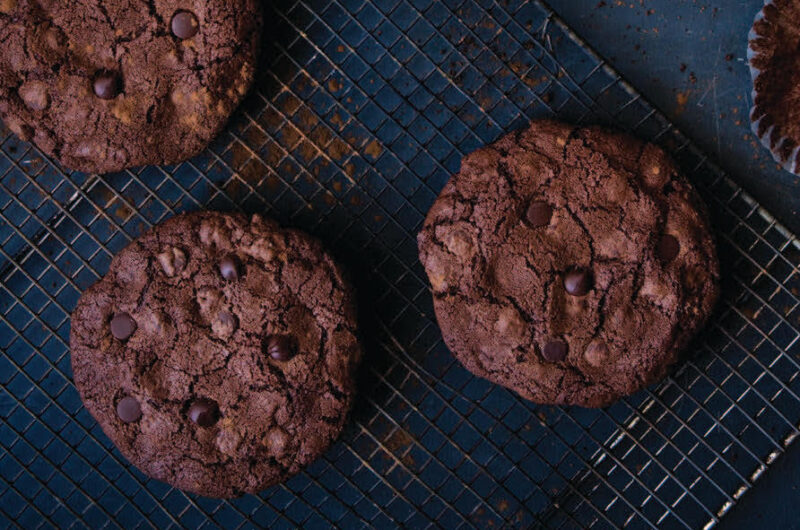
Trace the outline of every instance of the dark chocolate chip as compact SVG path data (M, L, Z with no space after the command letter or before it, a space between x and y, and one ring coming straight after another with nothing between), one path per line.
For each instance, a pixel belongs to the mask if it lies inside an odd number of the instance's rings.
M138 421L142 415L140 405L137 399L131 396L127 396L119 401L116 408L119 419L126 423L130 423Z
M105 70L98 72L94 79L93 86L96 96L105 100L110 100L116 98L120 91L120 80L118 75L114 72Z
M271 335L266 339L264 346L266 353L273 359L279 361L288 361L294 356L294 352L292 346L290 338L285 335Z
M575 296L583 296L588 293L592 286L592 277L591 272L585 269L573 269L564 275L564 287L568 294Z
M679 253L680 245L676 237L670 234L664 234L658 243L656 251L658 256L663 262L667 263L676 258Z
M552 217L553 209L549 204L543 201L534 201L530 203L526 212L526 219L529 225L535 228L549 225Z
M563 340L557 339L551 339L543 346L542 354L545 360L551 362L558 362L566 359L568 348L567 344Z
M231 281L239 279L239 267L238 260L233 256L226 256L220 261L219 268L220 272L224 279Z
M198 21L195 15L188 11L177 11L173 16L171 23L171 29L173 34L180 39L189 39L197 34L199 27Z
M113 336L119 340L126 340L134 333L137 328L137 322L127 313L117 313L110 322L110 329Z
M219 420L219 408L217 403L210 399L204 398L200 398L192 402L188 412L188 415L191 421L202 427L211 427Z

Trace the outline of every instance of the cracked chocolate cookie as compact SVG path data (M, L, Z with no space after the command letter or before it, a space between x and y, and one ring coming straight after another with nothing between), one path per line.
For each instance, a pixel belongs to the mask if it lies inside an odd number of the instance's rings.
M625 135L595 127L574 127L551 121L539 121L463 158L461 170L449 181L430 211L418 238L420 257L432 286L435 310L446 344L467 369L539 403L600 407L662 378L711 313L718 291L718 263L703 204L692 187L660 148Z
M144 473L182 489L213 497L228 497L258 491L291 476L326 450L342 429L354 395L354 374L361 352L357 338L353 296L340 271L317 241L298 231L279 228L275 223L261 218L208 212L177 216L153 228L124 249L112 261L108 274L83 294L72 316L70 341L73 376L85 406L124 455Z
M199 2L192 0L64 0L60 1L0 0L0 117L17 136L36 145L67 168L89 172L104 173L140 165L177 163L198 154L217 135L252 84L260 38L261 8L258 0L216 0Z

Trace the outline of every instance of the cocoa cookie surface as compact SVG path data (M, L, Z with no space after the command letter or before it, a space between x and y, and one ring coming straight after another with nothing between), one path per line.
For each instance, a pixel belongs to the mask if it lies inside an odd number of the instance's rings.
M260 37L262 9L258 0L113 0L0 0L0 119L22 139L32 142L69 169L103 173L141 165L177 163L199 153L222 128L252 84Z
M206 212L177 216L151 229L115 257L106 276L83 294L72 316L70 336L73 376L85 405L120 451L146 474L177 487L206 496L227 497L261 490L297 472L325 451L343 427L354 393L354 374L361 352L356 336L356 319L352 294L336 265L317 241L300 232L280 228L273 222L257 217Z
M695 191L661 149L625 135L594 127L573 127L553 121L539 121L465 157L459 173L452 177L431 209L418 238L420 257L432 285L435 311L447 345L468 370L540 403L604 406L663 377L710 314L718 292L718 263L704 208Z

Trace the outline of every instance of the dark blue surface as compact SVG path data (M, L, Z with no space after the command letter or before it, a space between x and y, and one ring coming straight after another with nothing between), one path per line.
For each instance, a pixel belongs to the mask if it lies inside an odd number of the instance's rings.
M550 0L550 6L636 88L700 146L741 185L782 222L796 233L800 230L800 179L779 168L751 132L748 118L751 99L751 81L746 62L747 34L755 15L763 5L763 0L732 0L712 2L679 0L616 1L580 0ZM767 523L777 528L800 528L800 445L795 444L722 521L721 528L757 528Z

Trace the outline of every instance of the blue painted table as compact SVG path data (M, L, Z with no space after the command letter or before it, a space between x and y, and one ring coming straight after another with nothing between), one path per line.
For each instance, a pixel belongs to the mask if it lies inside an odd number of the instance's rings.
M746 60L747 34L755 15L763 4L762 0L704 2L667 0L607 1L589 0L551 0L550 5L634 86L725 169L739 183L784 224L796 233L800 230L800 179L780 169L751 132L749 122L751 82ZM795 444L722 521L721 528L757 528L767 522L775 528L800 528L800 472L800 446Z

